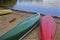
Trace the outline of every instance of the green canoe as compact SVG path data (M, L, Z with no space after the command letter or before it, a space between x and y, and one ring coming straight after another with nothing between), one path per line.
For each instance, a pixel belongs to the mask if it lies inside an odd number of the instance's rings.
M0 37L1 40L16 40L20 39L23 35L27 33L30 29L34 27L34 24L35 26L38 22L39 24L40 15L39 14L35 14L33 15L30 17L29 17L21 22L14 27L16 28L12 28L14 29L8 31L8 32L1 36Z

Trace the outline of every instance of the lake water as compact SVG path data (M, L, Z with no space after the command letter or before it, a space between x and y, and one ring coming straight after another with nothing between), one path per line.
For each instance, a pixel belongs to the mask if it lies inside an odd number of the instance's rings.
M33 12L45 14L52 14L50 15L55 16L60 17L60 0L28 0L30 1L26 0L17 0L15 4L13 5L12 9L25 11L29 12Z

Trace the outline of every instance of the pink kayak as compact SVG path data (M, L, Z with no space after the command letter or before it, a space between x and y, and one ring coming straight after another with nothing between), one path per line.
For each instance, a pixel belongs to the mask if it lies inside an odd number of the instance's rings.
M40 24L40 35L41 33L40 37L41 35L41 40L54 40L56 32L56 23L51 15L47 15L43 17Z

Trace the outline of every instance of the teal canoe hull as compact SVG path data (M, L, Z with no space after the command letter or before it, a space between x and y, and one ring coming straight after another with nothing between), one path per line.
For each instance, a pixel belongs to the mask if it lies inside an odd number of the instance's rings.
M39 23L40 15L39 14L35 14L33 15L30 17L29 17L21 22L14 27L16 28L14 28L11 30L10 30L6 33L0 37L1 39L6 40L18 40L20 38L33 27L35 27L33 26L37 24L35 23Z

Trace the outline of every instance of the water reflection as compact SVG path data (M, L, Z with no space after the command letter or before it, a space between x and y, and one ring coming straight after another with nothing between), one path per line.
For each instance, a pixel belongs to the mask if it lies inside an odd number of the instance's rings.
M60 17L60 0L18 0L13 3L12 1L13 6L12 4L12 7L11 5L12 9L18 10L21 10L29 12L38 12L44 14L53 14L51 15ZM11 3L11 2L10 1L10 3ZM10 4L9 3L9 5L10 5Z
M49 0L37 1L21 1L21 2L18 0L16 4L16 5L13 6L13 9L17 10L21 10L31 12L38 12L44 14L51 14L51 15L60 17L60 7L59 3L60 1L56 0Z

